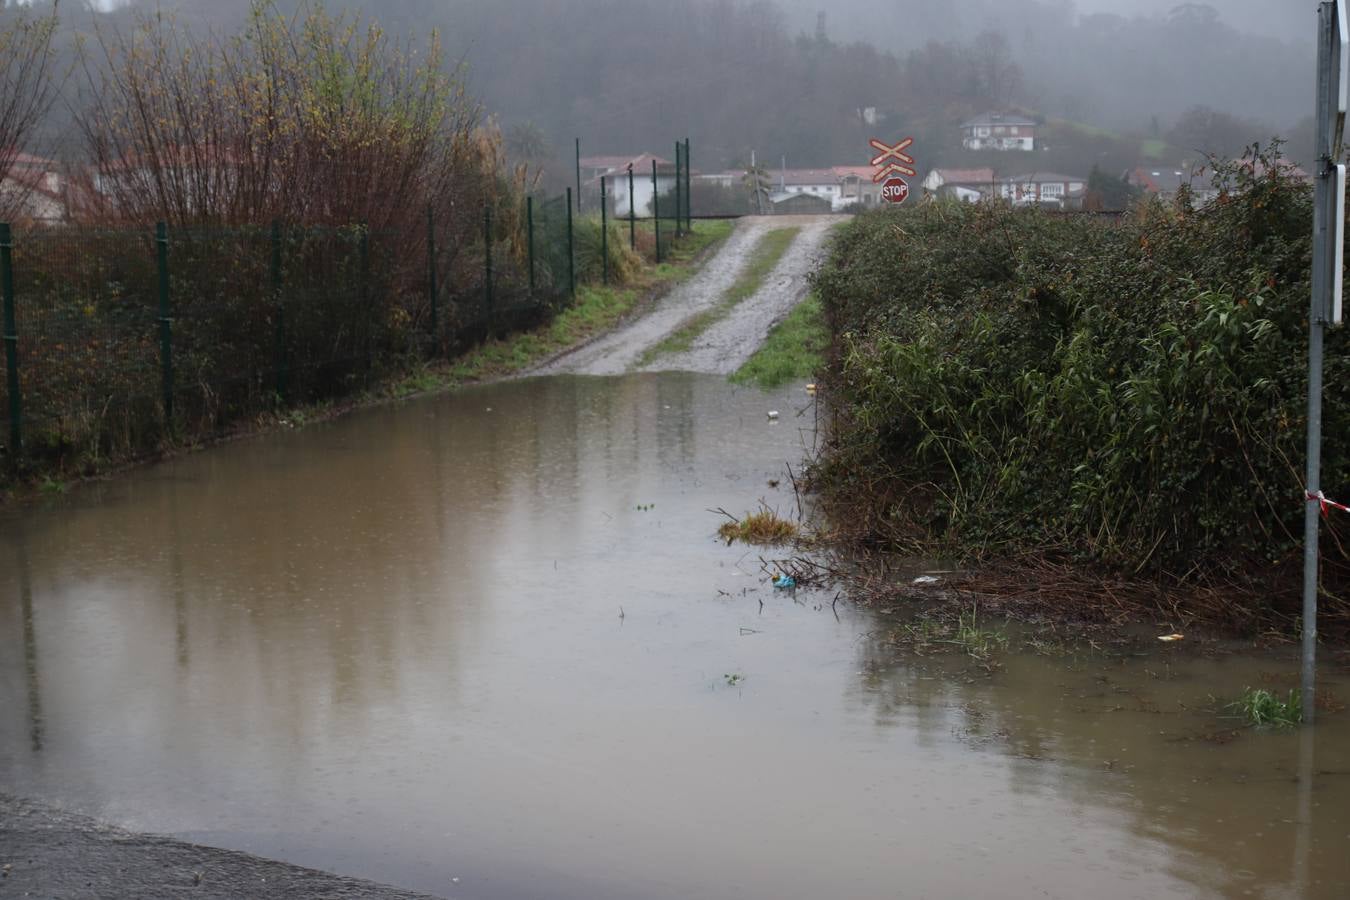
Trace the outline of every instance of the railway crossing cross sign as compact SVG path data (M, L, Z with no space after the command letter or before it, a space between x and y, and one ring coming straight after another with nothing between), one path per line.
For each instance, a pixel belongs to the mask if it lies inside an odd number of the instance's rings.
M875 138L870 139L869 145L880 153L871 159L871 166L878 168L873 177L874 183L882 184L881 197L891 203L902 204L909 195L909 186L902 176L916 177L915 162L914 158L905 152L914 143L913 138L907 137L894 144L890 144Z

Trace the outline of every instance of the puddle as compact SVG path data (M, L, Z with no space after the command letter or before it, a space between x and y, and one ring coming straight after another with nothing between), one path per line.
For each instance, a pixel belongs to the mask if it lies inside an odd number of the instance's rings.
M1344 714L1329 717L1309 743L1298 734L1205 739L1224 727L1206 698L1297 670L1279 658L1191 659L1179 652L1140 658L1009 656L993 679L968 670L962 660L898 656L875 637L883 622L820 593L773 591L755 552L717 542L718 508L795 510L783 463L800 460L813 420L798 389L765 396L707 375L535 378L415 401L185 457L0 521L0 790L66 805L134 829L167 833L447 896L470 898L1164 897L1345 897L1350 889L1350 748Z

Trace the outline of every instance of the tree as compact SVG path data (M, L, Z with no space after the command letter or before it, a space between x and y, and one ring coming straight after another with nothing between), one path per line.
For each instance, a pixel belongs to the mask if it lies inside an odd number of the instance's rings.
M57 10L54 4L49 14L39 15L27 10L0 10L0 184L6 183L20 153L24 150L59 91L59 80L53 77L54 59L52 44L57 22ZM10 220L24 203L31 185L10 181L0 193L0 220ZM19 189L8 189L16 183Z
M764 214L768 208L769 188L771 184L771 178L763 166L757 165L747 166L742 182L751 198L751 203L758 214Z
M1126 209L1132 201L1142 195L1141 189L1129 183L1126 177L1122 176L1118 178L1112 177L1101 171L1100 167L1093 165L1087 183L1087 196L1084 203L1087 208L1096 210L1119 211Z
M1238 156L1245 147L1269 134L1270 130L1260 123L1197 104L1181 115L1167 136L1168 141L1175 146L1205 154L1232 157Z

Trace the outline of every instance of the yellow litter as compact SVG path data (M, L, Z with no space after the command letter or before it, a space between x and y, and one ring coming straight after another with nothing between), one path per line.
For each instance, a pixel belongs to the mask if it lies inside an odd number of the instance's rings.
M1173 634L1162 635L1158 637L1158 640L1165 642L1172 642L1179 641L1184 639L1184 635L1180 633L1171 633Z

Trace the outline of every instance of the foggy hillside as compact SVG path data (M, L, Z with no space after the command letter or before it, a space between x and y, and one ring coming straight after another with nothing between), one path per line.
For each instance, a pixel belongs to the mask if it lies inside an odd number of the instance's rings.
M865 163L869 133L914 134L923 164L961 162L959 122L989 109L1016 109L1053 125L1049 133L1062 156L1044 162L1107 170L1136 164L1140 142L1151 143L1157 162L1173 163L1205 152L1238 153L1244 144L1279 134L1292 137L1291 156L1307 156L1315 4L1230 2L1211 5L1153 0L1115 7L1100 0L972 0L897 0L883 5L812 0L371 0L347 4L334 1L328 7L359 9L396 33L421 35L439 28L448 56L466 66L468 84L503 128L513 157L560 168L579 136L585 153L624 154L648 150L670 156L675 138L690 136L701 169L746 164L753 149L769 165L810 166ZM178 8L184 20L229 32L247 20L246 4L201 0L136 0L107 18L126 23L137 9Z

